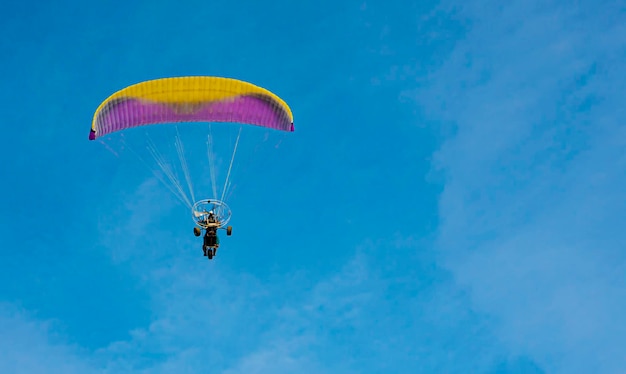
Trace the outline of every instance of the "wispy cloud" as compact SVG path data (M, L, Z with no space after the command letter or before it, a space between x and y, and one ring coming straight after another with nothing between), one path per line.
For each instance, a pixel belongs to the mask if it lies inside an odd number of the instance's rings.
M30 373L34 374L43 373L89 373L94 372L88 358L85 358L84 353L80 348L67 343L63 340L60 325L52 321L41 321L30 313L13 305L2 303L0 307L0 352L0 373Z
M619 372L626 364L626 325L619 322L626 311L624 277L626 270L624 196L624 112L621 100L626 88L623 65L626 45L625 15L616 3L578 2L574 4L518 1L496 6L493 2L479 1L452 7L472 25L465 39L457 45L449 61L430 77L428 87L412 92L426 111L446 124L453 124L454 135L444 143L436 156L435 168L446 177L440 204L441 223L438 242L446 267L470 292L475 307L500 321L496 336L517 354L528 354L550 372Z
M50 345L49 340L62 329L40 329L35 335L45 350L55 352L50 367L77 367L76 371L190 373L210 369L215 372L234 373L279 373L296 372L319 373L358 373L370 371L405 372L409 373L434 371L463 372L468 368L475 371L485 371L499 361L502 353L490 340L488 320L467 309L467 298L434 262L433 253L413 239L399 238L386 242L367 242L357 249L353 258L338 272L321 279L305 274L291 274L263 281L221 266L208 267L206 262L180 256L164 266L156 261L145 266L145 280L151 292L153 317L150 325L132 330L130 339L114 342L94 352L89 352L67 345ZM27 372L38 373L20 362L31 360L36 363L38 351L23 345L4 358L3 364L22 367ZM16 328L4 335L7 342L40 322L35 318L22 315L11 321Z
M418 243L412 240L365 243L355 254L354 258L337 273L321 279L313 279L304 274L291 274L266 282L219 267L207 271L205 262L174 260L169 267L154 269L149 275L154 293L154 321L149 327L135 331L131 340L114 343L98 352L99 357L106 357L112 371L131 366L139 372L144 365L152 372L179 372L188 368L190 372L210 366L215 371L228 373L251 372L259 373L290 372L358 372L382 370L397 372L429 372L433 370L463 371L467 369L486 370L499 361L504 353L490 342L489 321L467 309L467 298L433 261L432 252L415 255Z

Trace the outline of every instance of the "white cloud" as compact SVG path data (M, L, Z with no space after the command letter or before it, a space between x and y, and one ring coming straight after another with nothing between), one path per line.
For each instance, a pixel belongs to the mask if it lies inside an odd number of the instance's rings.
M13 350L23 357L23 362L37 362L36 354L54 352L54 361L46 362L47 367L89 372L96 368L109 372L191 373L208 370L232 374L245 372L262 373L305 372L309 373L414 372L487 370L501 353L490 341L487 321L468 310L466 297L437 269L429 253L414 252L422 247L414 241L399 238L388 242L367 243L358 250L354 258L337 273L319 280L303 274L293 274L265 282L220 266L207 267L207 262L179 257L166 266L158 265L145 276L153 295L153 320L150 325L133 331L130 339L113 343L95 352L87 352L65 345L57 347L48 343L55 330L40 329L36 336L43 348L33 350L26 344ZM39 324L24 314L19 319L18 330L2 334L6 343L30 326ZM11 363L5 357L0 364Z
M83 352L78 348L64 342L55 332L58 327L53 321L40 321L27 314L24 310L8 304L0 304L0 364L0 372L17 374L24 373L32 374L45 373L89 373L96 372L87 360L82 357Z
M461 5L459 14L470 19L471 29L466 38L457 45L451 59L431 77L429 87L411 92L429 114L455 125L455 135L443 144L437 155L435 166L446 178L440 202L441 226L439 232L439 244L445 264L459 281L470 290L475 307L499 320L498 336L515 354L528 354L550 372L617 372L626 365L625 326L619 322L626 310L623 274L626 269L623 205L625 200L623 109L617 95L624 92L626 84L620 59L626 46L623 22L613 4L579 3L573 6L541 2L514 2L499 6L486 1Z

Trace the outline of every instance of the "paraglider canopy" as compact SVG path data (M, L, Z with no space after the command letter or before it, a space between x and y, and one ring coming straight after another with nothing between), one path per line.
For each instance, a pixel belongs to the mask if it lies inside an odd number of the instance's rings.
M285 102L270 91L247 82L229 78L200 76L155 79L139 83L120 90L105 100L97 109L93 118L89 139L92 140L110 133L133 127L152 124L186 122L235 122L260 126L283 131L294 131L292 112Z

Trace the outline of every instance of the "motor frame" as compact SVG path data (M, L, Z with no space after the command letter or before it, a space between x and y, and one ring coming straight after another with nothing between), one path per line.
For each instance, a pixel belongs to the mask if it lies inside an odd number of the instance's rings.
M232 216L232 212L228 205L224 202L216 199L203 199L203 200L196 201L192 207L192 218L197 226L205 229L211 227L224 228L229 222ZM217 221L215 224L207 224L206 218L211 210L212 211Z

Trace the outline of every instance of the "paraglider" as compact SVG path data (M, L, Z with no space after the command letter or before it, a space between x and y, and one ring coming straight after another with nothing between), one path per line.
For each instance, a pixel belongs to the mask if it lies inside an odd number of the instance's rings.
M257 126L279 131L294 132L293 116L290 108L282 99L270 91L247 82L230 78L202 76L191 76L156 79L143 82L129 86L113 94L100 104L94 114L89 136L89 140L95 140L110 134L148 125L166 124L226 122ZM191 209L195 226L193 232L198 237L205 233L202 246L204 255L211 259L215 256L220 244L217 230L225 230L228 237L232 234L232 226L228 226L232 213L225 201L225 194L228 187L231 170L241 131L240 129L230 161L222 194L219 199L212 164L211 169L213 197L195 201L187 165L180 139L176 137L176 146L185 177L192 193L189 200L168 164L160 160L158 152L153 151L153 155L162 169L163 173L171 182L171 191Z
M194 236L200 236L204 227L205 231L203 249L204 255L211 259L215 256L220 243L217 233L218 228L226 230L227 237L232 235L232 226L227 226L230 219L231 213L230 209L223 201L206 199L195 203L192 212L197 225L194 229Z

